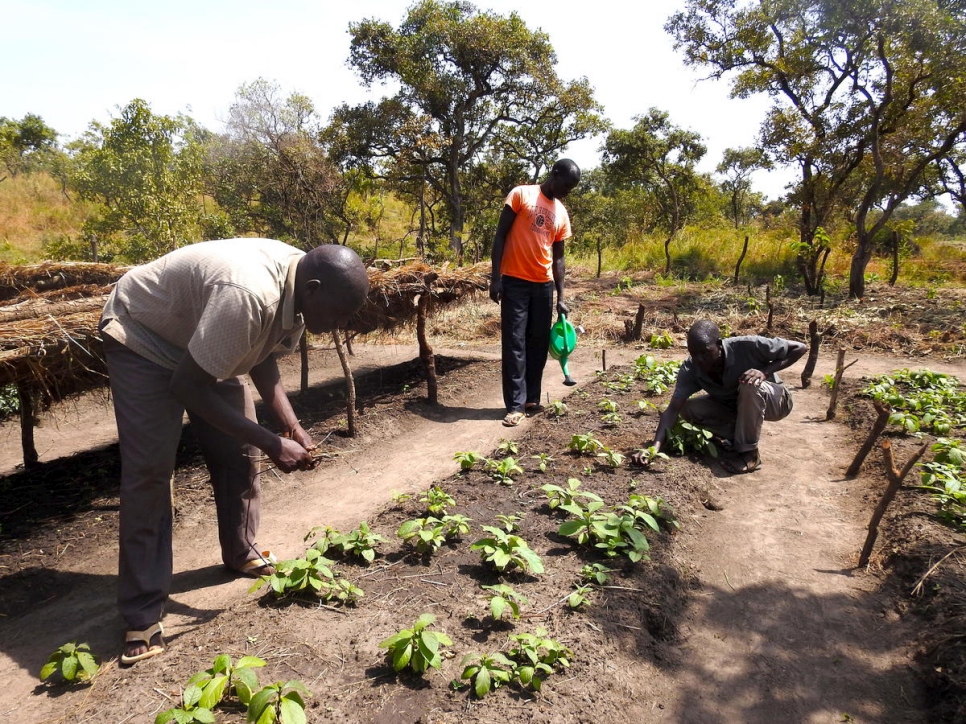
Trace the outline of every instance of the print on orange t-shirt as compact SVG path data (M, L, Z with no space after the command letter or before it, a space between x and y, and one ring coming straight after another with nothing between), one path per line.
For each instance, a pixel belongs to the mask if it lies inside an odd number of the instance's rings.
M516 213L516 217L507 235L500 268L501 274L533 282L543 282L552 281L552 244L564 240L572 235L568 211L558 199L551 200L541 193L539 185L525 185L514 188L507 197L505 203Z

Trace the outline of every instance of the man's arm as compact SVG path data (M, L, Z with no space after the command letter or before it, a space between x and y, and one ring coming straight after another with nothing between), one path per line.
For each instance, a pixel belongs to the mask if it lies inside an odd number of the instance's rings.
M186 352L181 362L174 372L171 382L171 391L187 410L199 416L220 430L260 449L268 455L280 470L287 473L299 469L311 469L316 463L307 449L298 442L280 437L253 421L227 403L215 390L216 379L206 371Z
M506 237L517 215L509 205L504 204L495 234L491 256L491 270L490 297L495 303L500 303L502 296L502 279L500 271L505 245Z
M788 346L788 351L787 356L783 359L774 360L770 363L761 369L750 369L744 372L739 379L739 382L745 384L759 384L769 376L794 364L806 353L807 349L803 343L790 340L783 340Z
M307 450L315 449L315 444L308 432L304 430L297 418L282 383L275 356L271 355L258 365L250 370L249 375L262 400L267 404L286 435L300 444Z
M556 307L558 314L569 315L569 308L564 301L564 285L565 273L564 242L561 241L552 243L552 273L557 295L557 302Z
M659 452L666 439L668 431L672 428L678 419L681 411L687 398L672 396L667 407L660 415L658 427L655 433L653 445L655 450ZM649 464L650 460L645 458L640 452L635 452L630 457L632 464L643 465Z

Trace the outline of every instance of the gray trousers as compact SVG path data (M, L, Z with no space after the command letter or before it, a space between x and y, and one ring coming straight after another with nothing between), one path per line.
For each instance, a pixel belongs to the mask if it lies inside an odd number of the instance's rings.
M172 575L172 516L170 486L183 425L184 406L170 393L172 372L144 358L104 334L104 347L118 429L121 460L118 601L119 610L131 630L141 630L160 620L170 590ZM258 556L255 544L260 512L260 492L257 456L261 451L216 429L202 419L189 413L192 429L202 451L209 473L215 501L222 561L233 569ZM247 383L237 377L216 383L217 393L232 406L254 421L255 417L253 399Z
M793 400L790 392L783 384L764 381L759 385L739 384L739 392L736 406L724 404L704 394L689 398L682 409L681 417L686 421L704 428L723 438L732 441L734 452L748 452L758 448L763 420L776 421L785 418L793 409Z

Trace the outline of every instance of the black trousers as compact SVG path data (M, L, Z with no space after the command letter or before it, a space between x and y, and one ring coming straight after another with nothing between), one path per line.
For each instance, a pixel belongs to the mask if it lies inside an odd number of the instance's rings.
M554 282L532 282L504 275L502 281L501 320L502 346L502 375L504 402L508 412L523 411L526 403L540 403L542 377L547 360L553 315Z

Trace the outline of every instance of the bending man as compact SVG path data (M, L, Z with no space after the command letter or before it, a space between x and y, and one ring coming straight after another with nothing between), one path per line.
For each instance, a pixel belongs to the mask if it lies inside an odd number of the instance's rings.
M273 557L256 545L260 508L257 452L262 450L283 473L314 468L313 440L298 422L281 382L274 354L293 351L305 329L317 334L342 327L366 300L369 279L361 259L349 248L330 244L305 253L277 240L245 238L205 242L186 246L126 273L118 282L105 307L100 324L117 422L121 460L118 606L128 626L122 663L129 664L163 652L161 619L172 579L172 517L169 487L186 410L203 454L214 492L222 560L234 572L255 576L272 573ZM256 423L252 393L241 376L247 374L283 431L280 436Z
M793 404L791 393L775 373L793 365L806 353L806 347L801 342L760 336L740 336L722 340L717 325L707 320L699 320L692 325L687 336L687 345L690 356L681 366L670 402L660 417L653 444L659 449L679 416L691 423L709 430L719 437L718 444L734 454L733 458L720 461L727 471L738 474L752 472L760 466L761 461L758 448L763 421L779 421L791 412ZM641 455L634 454L631 461L642 465ZM706 394L691 398L699 390Z
M516 426L524 419L526 411L537 409L540 403L542 377L549 349L554 288L557 296L556 309L559 315L570 312L564 301L564 240L572 235L568 212L561 202L580 181L580 170L572 160L562 159L554 163L549 176L542 184L517 186L508 195L499 220L493 244L490 298L501 305L502 366L503 393L506 410L503 425Z

